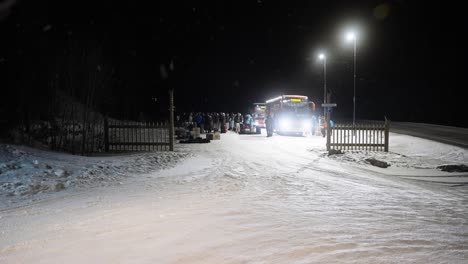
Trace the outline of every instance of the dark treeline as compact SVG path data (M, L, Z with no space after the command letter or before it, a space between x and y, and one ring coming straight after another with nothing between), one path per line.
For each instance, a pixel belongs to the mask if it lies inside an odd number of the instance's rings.
M348 10L332 5L308 1L298 4L267 1L235 1L227 3L216 1L151 1L151 5L127 1L57 1L8 0L0 2L0 21L0 83L2 90L0 109L0 123L19 124L33 120L45 120L60 116L63 102L74 102L82 107L117 119L134 120L158 120L167 119L169 89L174 87L176 112L188 112L193 111L246 112L253 102L261 102L282 94L307 94L319 107L322 100L322 73L320 64L308 56L319 44L330 47L330 59L327 63L327 86L332 93L332 101L338 104L333 114L338 118L352 118L352 54L349 46L341 45L334 34L338 22ZM432 14L438 14L439 6L420 8L419 4L410 5L403 1L395 1L393 13L385 20L377 21L371 13L376 4L370 2L364 5L348 4L356 7L355 15L362 18L367 27L367 36L358 47L356 116L363 119L381 119L386 115L390 120L434 123L467 127L467 122L462 107L465 98L459 95L465 81L463 62L466 56L462 34L454 34L463 27L462 16L454 15L449 20L435 19ZM427 36L436 36L429 41Z
M34 1L23 1L15 4L7 16L0 21L0 27L2 38L0 49L0 69L2 73L2 91L0 113L0 119L13 125L32 120L48 120L61 115L61 103L67 98L86 108L121 119L134 120L144 118L150 120L167 119L168 90L171 85L174 70L173 47L161 45L161 41L150 34L145 34L147 24L130 21L130 16L123 15L118 12L133 12L122 7L108 8L83 5ZM167 71L167 78L161 78L161 71ZM148 41L139 41L145 37Z
M244 38L235 31L245 32L246 28L231 27L231 19L237 19L237 15L231 12L234 5L229 5L218 15L219 24L213 21L213 14L190 1L174 5L170 0L149 5L108 1L91 2L84 1L17 1L0 22L0 30L2 37L0 44L0 69L3 74L2 85L4 92L0 109L0 120L6 120L10 124L18 124L38 119L50 119L58 115L59 104L63 96L73 98L76 102L93 110L118 119L135 120L143 118L156 120L167 119L168 105L168 90L174 87L176 111L247 111L252 102L240 89L249 89L253 93L259 89L257 85L248 86L237 80L245 74L242 65L233 62L239 52L243 53L242 49L237 48L235 38ZM225 6L214 1L212 5L214 9ZM221 62L230 70L222 72ZM213 41L215 33L222 43ZM233 30L228 37L225 28ZM245 3L236 9L244 10ZM265 98L257 93L253 97Z

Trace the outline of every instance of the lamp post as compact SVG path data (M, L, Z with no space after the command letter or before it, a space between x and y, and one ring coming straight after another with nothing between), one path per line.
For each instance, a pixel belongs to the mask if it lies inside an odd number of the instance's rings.
M354 47L354 57L353 78L353 128L355 125L355 114L356 96L356 54L357 38L354 32L349 32L346 37L348 41L353 41Z
M326 88L326 58L325 54L321 53L320 55L319 53L319 59L323 61L323 65L324 69L323 68L324 80L324 99L323 103L325 104L327 103ZM326 116L326 110L325 106L323 110L324 112L324 119Z

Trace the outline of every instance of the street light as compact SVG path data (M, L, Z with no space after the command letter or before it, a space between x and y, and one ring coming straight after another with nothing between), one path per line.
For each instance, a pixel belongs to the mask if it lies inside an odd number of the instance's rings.
M356 39L355 34L354 32L348 32L346 36L346 37L348 41L352 41Z
M326 58L325 54L321 53L320 55L319 53L319 59L323 61L323 65L324 69L323 68L324 78L324 102L322 103L326 104L327 103L326 94ZM324 114L324 119L326 115L326 109L325 107L323 108Z
M349 32L346 34L346 38L348 42L353 41L354 47L354 69L353 88L353 128L355 125L355 113L356 95L356 54L357 38L355 33L353 32Z

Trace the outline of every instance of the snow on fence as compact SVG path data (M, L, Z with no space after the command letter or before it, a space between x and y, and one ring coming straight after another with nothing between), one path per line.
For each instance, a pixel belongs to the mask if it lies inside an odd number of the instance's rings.
M351 123L337 123L332 127L328 126L327 139L327 150L333 149L338 150L357 150L380 151L388 152L389 134L389 125L388 120L384 122L371 122L359 123L354 125Z
M20 142L31 146L40 147L46 147L52 150L69 152L73 154L89 155L91 153L100 152L104 152L104 143L103 139L104 131L102 123L102 118L97 114L90 113L86 121L73 118L60 118L49 120L32 121L25 124L20 125L19 129L20 133Z
M117 121L110 121L106 119L104 121L104 139L105 151L139 151L162 150L170 150L170 141L169 124L166 122L139 122Z
M20 142L29 145L39 147L46 147L52 150L69 152L73 154L88 155L95 153L114 151L139 151L162 150L169 150L170 145L169 134L169 127L167 122L137 122L109 120L97 115L90 114L86 123L81 120L72 119L68 120L37 121L24 125L20 126Z

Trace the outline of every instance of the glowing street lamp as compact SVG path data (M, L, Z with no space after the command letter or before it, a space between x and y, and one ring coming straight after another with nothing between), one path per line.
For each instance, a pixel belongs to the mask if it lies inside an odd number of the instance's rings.
M352 41L356 39L355 33L353 32L348 32L346 36L347 41Z
M321 53L320 55L319 53L319 59L323 61L323 65L324 69L323 68L324 78L324 104L328 103L327 102L326 95L326 58L325 54ZM326 115L326 109L324 106L324 118Z
M353 128L355 125L355 114L356 96L356 54L357 38L355 33L353 32L349 32L346 34L346 38L348 42L353 41L354 47L354 69L353 88Z

